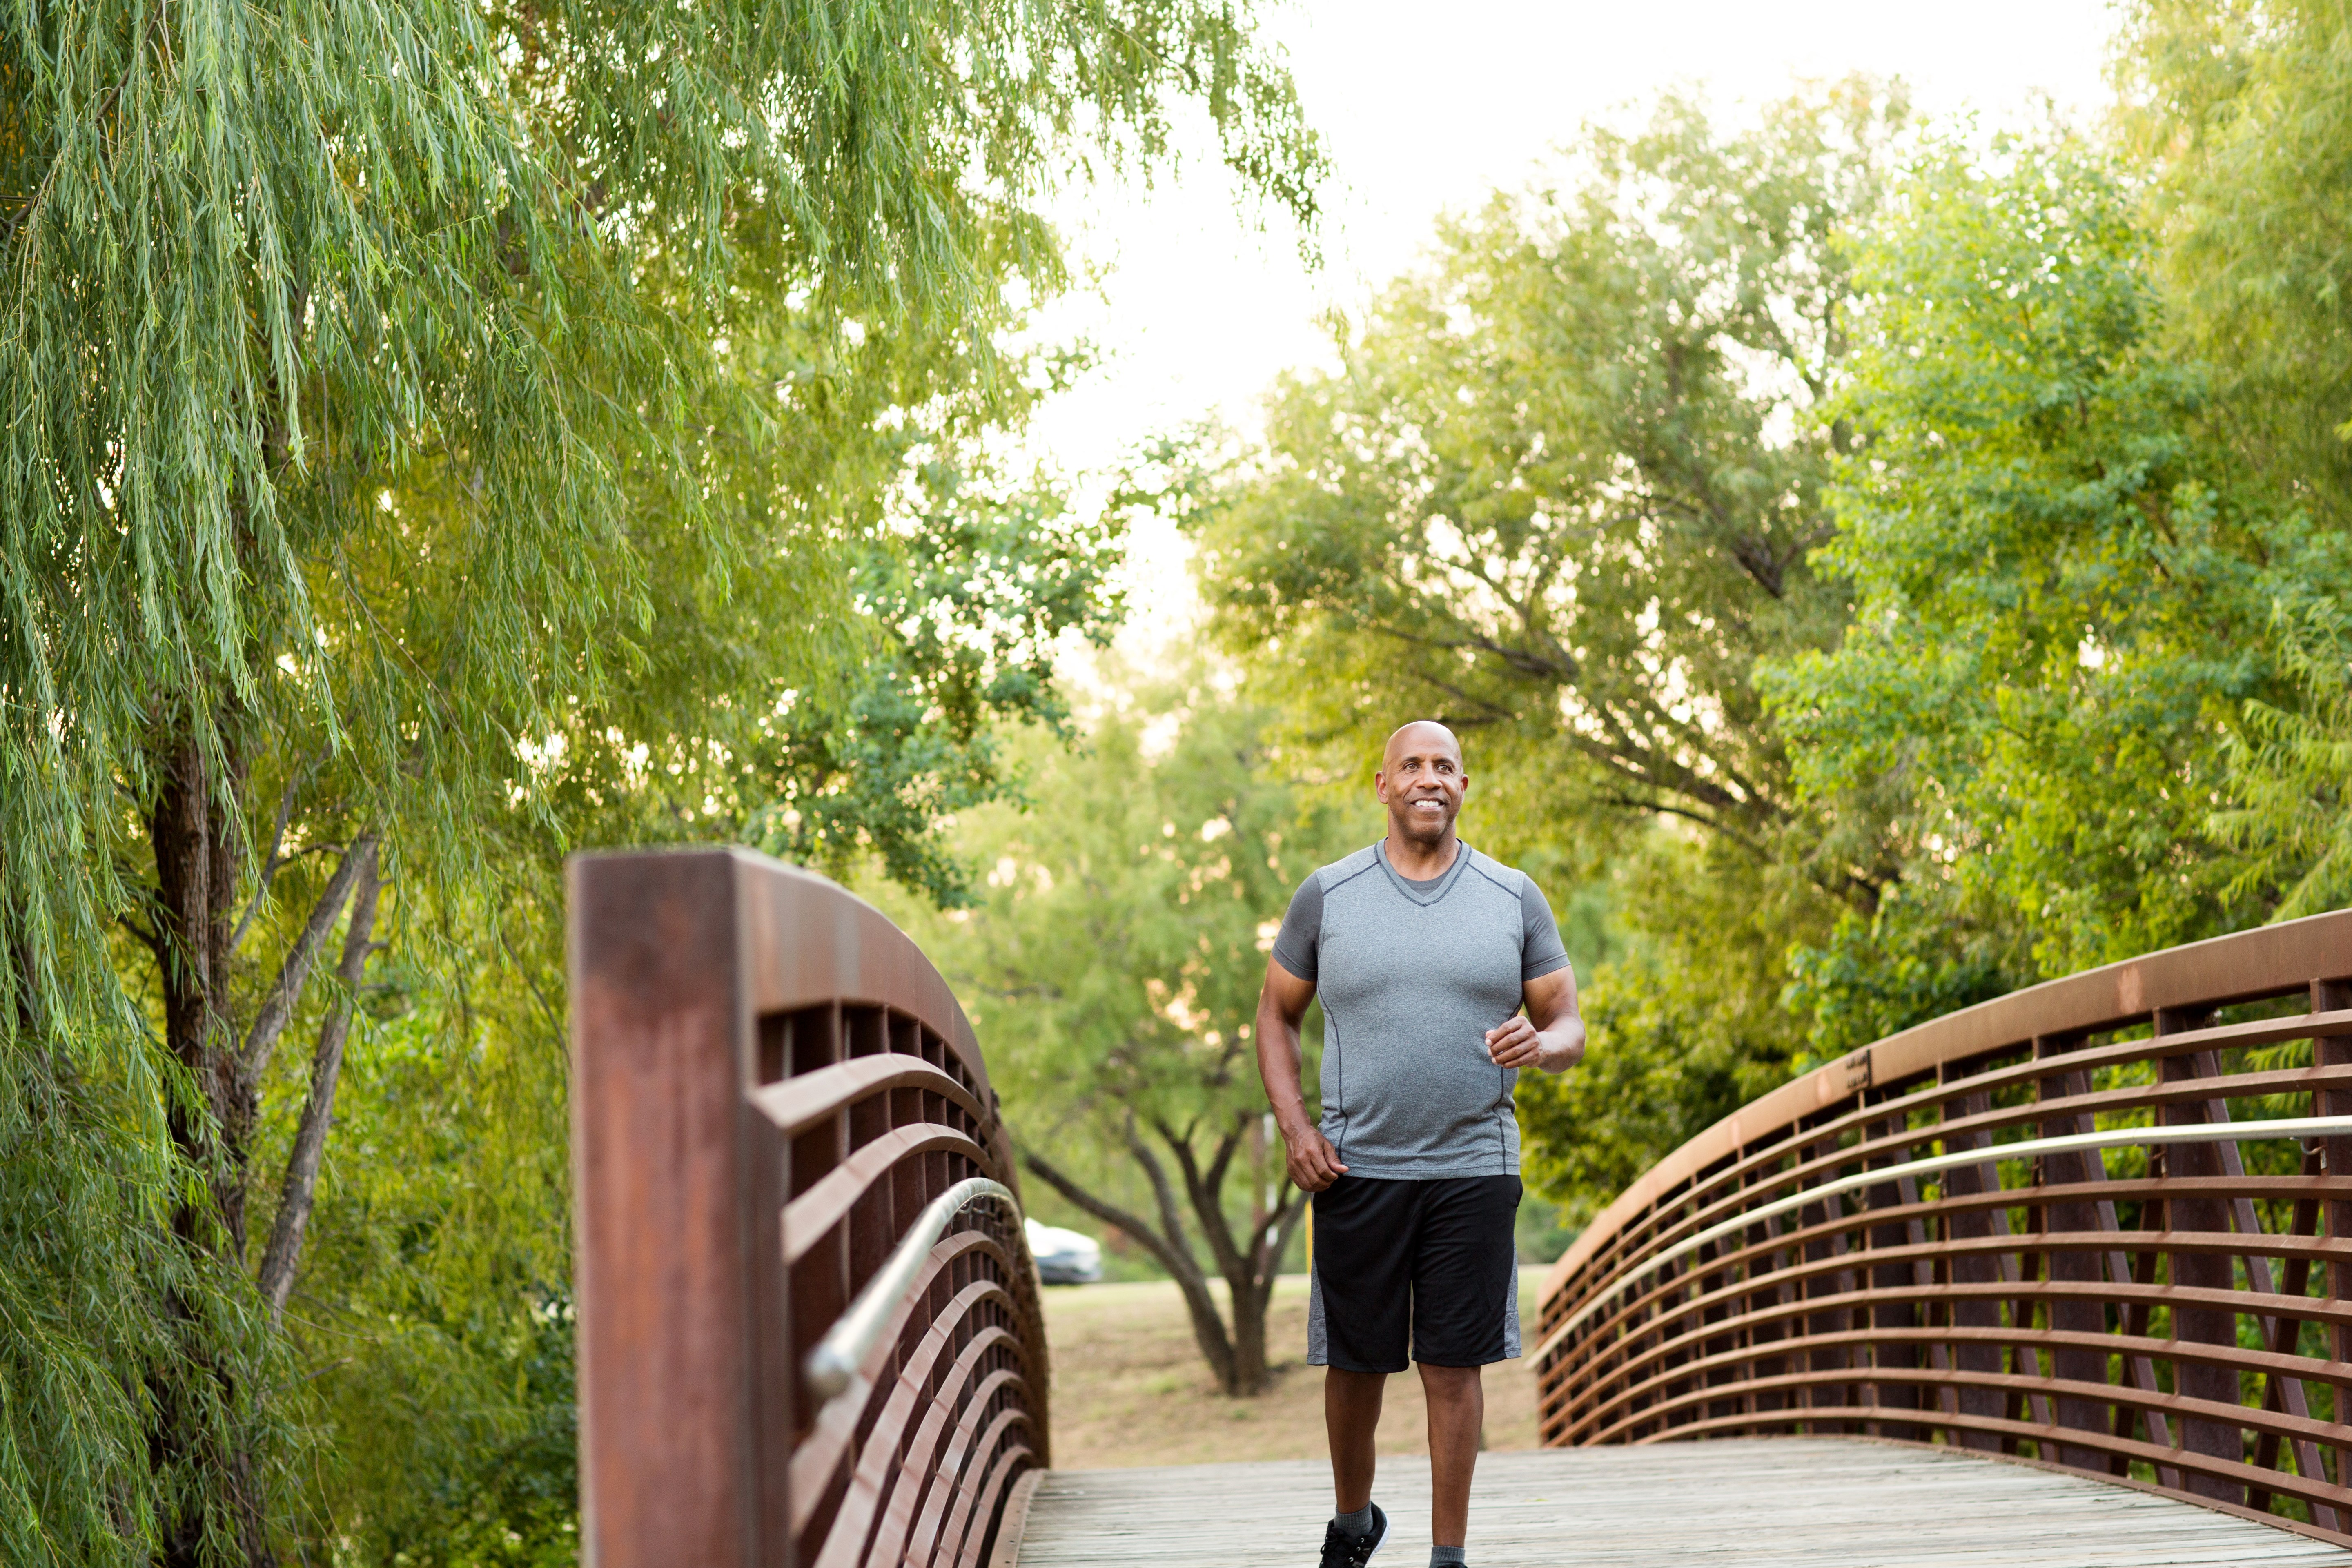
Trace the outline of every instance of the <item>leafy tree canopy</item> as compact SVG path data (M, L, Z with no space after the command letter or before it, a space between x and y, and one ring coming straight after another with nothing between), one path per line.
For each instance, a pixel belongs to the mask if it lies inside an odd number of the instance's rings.
M1491 772L1523 773L1558 804L1611 826L1666 811L1760 849L1795 812L1786 760L1748 679L1759 656L1833 643L1845 616L1843 586L1812 570L1807 553L1831 532L1821 486L1849 430L1814 416L1848 354L1846 228L1875 209L1903 102L1857 83L1777 106L1751 131L1719 134L1695 102L1669 97L1639 135L1591 130L1544 185L1443 226L1434 259L1394 286L1340 342L1341 370L1285 381L1271 399L1265 445L1219 477L1194 513L1203 582L1225 637L1280 693L1302 732L1359 754L1407 714L1433 710L1486 744ZM1867 866L1830 870L1836 885L1874 876Z
M2352 453L2344 437L2352 419L2352 259L2347 242L2347 196L2352 196L2352 120L2345 110L2352 79L2352 22L2340 6L2298 0L2140 0L2125 10L2116 76L2125 94L2125 154L2147 177L2154 265L2169 308L2165 331L2209 371L2226 397L2231 442L2326 527L2352 527Z
M1342 369L1277 387L1264 443L1181 483L1218 630L1299 738L1339 753L1432 709L1463 728L1497 847L1604 900L1612 931L1586 987L1595 1041L1578 1074L1521 1089L1531 1173L1573 1210L1591 1211L1658 1156L1792 1069L2022 983L2336 901L2352 887L2346 812L2347 556L2333 364L2345 353L2330 220L2296 217L2339 164L2341 23L2319 9L2148 5L2131 37L2153 163L2056 127L1987 142L1968 126L1920 139L1898 135L1899 110L1859 89L1801 98L1729 134L1672 99L1639 136L1588 135L1560 187L1443 226L1437 253L1341 342ZM2265 139L2272 114L2300 115L2291 135Z
M0 28L0 398L14 411L0 450L0 1022L15 1213L60 1215L0 1266L26 1291L0 1333L0 1377L51 1391L0 1412L0 1553L13 1562L268 1563L285 1546L391 1527L385 1495L321 1489L373 1517L295 1518L302 1357L341 1353L280 1323L314 1207L345 1039L373 1035L370 978L405 960L444 994L415 1007L453 1058L492 1047L468 997L551 986L553 859L599 837L734 837L765 806L790 845L880 852L909 881L953 898L957 879L929 843L940 810L1001 787L985 731L1003 717L1054 716L1041 649L1066 630L1100 633L1112 541L982 460L986 433L1016 421L1054 369L1000 349L1023 306L1062 280L1040 200L1073 171L1162 160L1180 104L1198 104L1250 188L1308 218L1322 158L1247 11L1174 0L1056 7L898 0L811 5L163 5L85 0L11 9ZM411 1319L396 1276L349 1265L335 1284L362 1333ZM509 1329L546 1260L467 1298ZM435 1145L414 1128L347 1156L398 1160Z
M2344 195L2352 179L2352 121L2345 112L2352 23L2338 7L2309 4L2195 5L2152 0L2132 9L2119 63L2130 102L2131 150L2150 171L2155 250L2175 336L2210 370L2225 402L2224 433L2238 457L2320 528L2340 537L2352 522L2352 360ZM2341 785L2352 750L2352 710L2346 706L2352 659L2338 598L2325 592L2280 594L2268 628L2293 695L2247 698L2230 751L2235 784L2212 827L2246 858L2242 891L2284 888L2274 919L2352 902L2352 816Z
M1842 1046L1994 983L2057 974L2258 921L2282 900L2277 877L2251 877L2211 818L2234 786L2229 755L2247 701L2278 701L2285 684L2271 623L2274 605L2333 598L2347 584L2345 544L2241 460L2202 367L2168 352L2138 195L2112 161L2063 133L1997 145L1989 160L1948 144L1925 153L1857 268L1865 299L1851 378L1836 406L1867 442L1840 465L1833 492L1842 531L1821 559L1857 586L1857 618L1836 651L1800 653L1766 668L1762 684L1787 727L1804 787L1826 802L1863 790L1901 800L1892 835L1905 866L1902 898L1926 909L1878 914L1882 965L1946 972L1888 1011L1862 1006L1839 1022ZM1806 960L1800 967L1822 1020L1846 994L1834 961ZM1835 948L1863 941L1856 917Z

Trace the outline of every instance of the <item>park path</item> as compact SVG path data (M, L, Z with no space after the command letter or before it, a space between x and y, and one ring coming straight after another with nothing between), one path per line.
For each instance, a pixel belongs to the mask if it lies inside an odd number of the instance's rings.
M1780 1438L1484 1455L1474 1492L1469 1557L1474 1568L1686 1568L1691 1563L1736 1563L1746 1568L2352 1568L2352 1552L2278 1529L2109 1483L1963 1454L1859 1440ZM1315 1561L1329 1507L1328 1467L1318 1462L1280 1462L1045 1472L1011 1513L992 1568L1306 1568ZM1378 1568L1421 1568L1429 1549L1427 1465L1419 1458L1383 1458L1376 1496L1396 1524Z

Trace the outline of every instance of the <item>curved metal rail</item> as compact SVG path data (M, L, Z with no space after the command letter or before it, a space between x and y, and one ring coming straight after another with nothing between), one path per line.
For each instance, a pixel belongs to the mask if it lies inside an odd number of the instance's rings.
M807 1357L803 1373L810 1386L829 1402L853 1387L868 1360L884 1340L885 1331L911 1297L930 1251L961 1211L974 1203L993 1200L1008 1205L1014 1224L1022 1218L1016 1195L1002 1183L976 1177L961 1182L929 1204L886 1263Z
M971 1568L984 1561L1015 1480L1047 1461L1046 1360L1036 1276L1023 1231L1012 1153L969 1022L929 960L880 913L827 880L744 851L582 856L571 864L574 1123L583 1559L611 1568L847 1568L865 1563Z
M1999 1452L2113 1479L2352 1545L2352 910L2197 943L2029 989L1893 1036L1761 1098L1659 1162L1588 1227L1546 1280L1535 1355L1546 1442L1572 1445L1789 1433L1862 1435Z

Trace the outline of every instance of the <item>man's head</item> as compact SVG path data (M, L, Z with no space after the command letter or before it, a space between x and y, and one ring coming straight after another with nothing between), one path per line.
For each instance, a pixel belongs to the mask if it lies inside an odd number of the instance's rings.
M1381 768L1376 774L1376 792L1388 811L1392 831L1400 837L1431 848L1443 843L1452 830L1463 803L1468 781L1458 740L1445 725L1426 720L1409 722L1393 732L1387 742Z

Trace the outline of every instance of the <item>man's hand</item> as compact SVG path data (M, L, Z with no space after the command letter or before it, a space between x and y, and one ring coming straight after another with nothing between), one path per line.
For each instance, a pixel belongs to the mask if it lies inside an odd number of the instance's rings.
M1538 1068L1555 1074L1579 1062L1584 1054L1586 1033L1578 1007L1573 969L1566 966L1523 984L1524 1015L1514 1016L1484 1036L1491 1059L1503 1068Z
M1339 1162L1335 1149L1313 1124L1303 1123L1296 1128L1283 1127L1287 1169L1292 1183L1303 1191L1314 1193L1328 1189L1349 1168Z
M1534 1024L1522 1015L1515 1015L1500 1027L1487 1031L1485 1037L1491 1058L1499 1066L1507 1068L1537 1068L1542 1066L1545 1042Z

